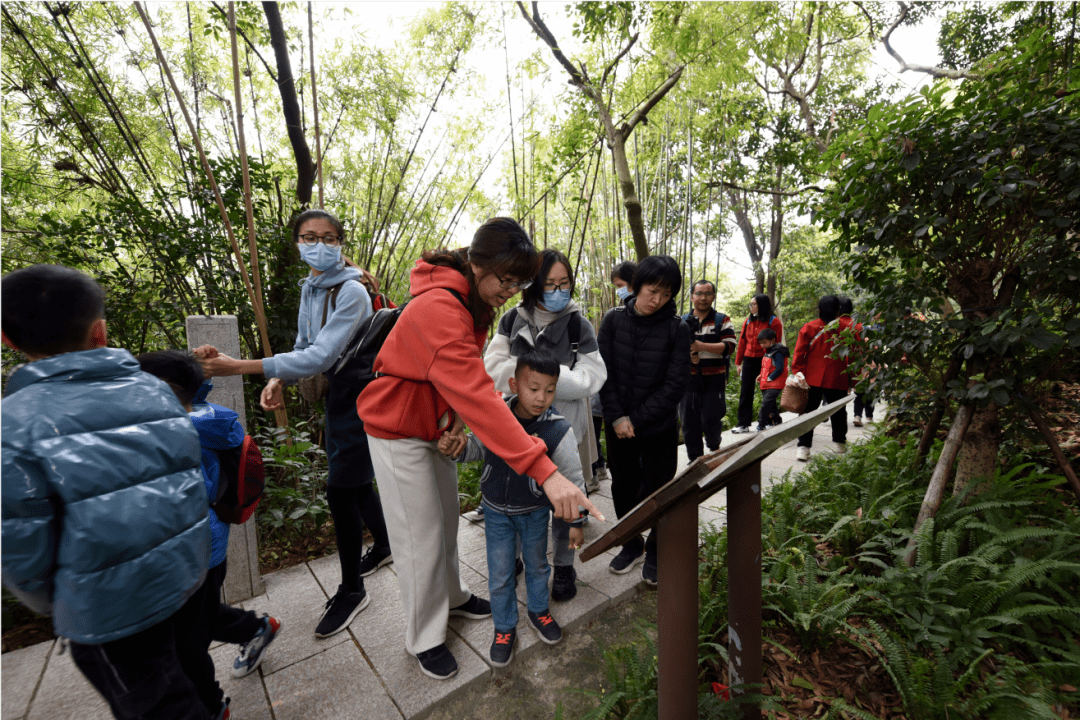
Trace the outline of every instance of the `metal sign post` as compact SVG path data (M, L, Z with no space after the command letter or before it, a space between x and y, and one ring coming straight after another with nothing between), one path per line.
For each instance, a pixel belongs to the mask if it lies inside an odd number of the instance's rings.
M619 520L609 531L582 550L580 558L584 563L610 548L619 546L655 524L658 534L658 679L659 717L663 720L693 720L697 715L698 560L698 505L724 487L728 489L729 675L733 686L760 686L762 682L761 509L761 462L765 457L842 409L854 398L850 396L699 458ZM759 709L751 705L743 712L746 718L759 717Z

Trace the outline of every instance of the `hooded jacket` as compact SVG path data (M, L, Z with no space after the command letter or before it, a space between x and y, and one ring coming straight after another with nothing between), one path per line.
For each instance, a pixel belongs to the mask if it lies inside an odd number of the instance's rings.
M774 315L767 322L752 315L746 318L741 331L736 352L735 365L741 365L744 357L755 358L760 358L764 356L764 351L757 341L760 331L770 327L776 334L776 342L780 344L783 340L783 327L779 318Z
M465 275L450 267L435 265L420 259L410 274L410 293L413 298L405 307L374 362L374 370L381 375L369 383L357 399L357 409L369 436L387 439L418 438L427 441L437 440L452 424L457 412L489 450L504 460L516 472L536 478L541 484L558 469L547 456L544 442L525 433L507 406L500 398L484 366L481 351L488 335L485 328L477 329L467 308L445 288L450 288L467 298L471 290Z
M480 479L483 503L488 509L507 515L526 514L545 507L552 508L550 501L542 490L536 478L516 473L498 456L488 451L476 436L470 434L464 452L455 460L460 463L484 460L485 464ZM582 469L578 459L577 441L569 422L557 412L554 406L550 406L544 413L523 425L525 432L544 441L549 450L547 454L565 476L570 479L585 495L586 491ZM505 402L512 411L517 401L517 397L513 396ZM571 524L581 525L581 518Z
M244 441L245 433L236 412L223 406L205 402L193 405L193 410L189 415L199 435L201 450L201 470L208 500L211 504L217 496L220 482L220 462L216 451L239 447ZM226 558L229 535L229 525L220 520L213 508L209 508L209 515L211 538L211 554L209 567L214 568L221 564Z
M207 498L199 468L200 452L197 432L168 385L140 370L139 362L123 349L102 348L56 355L27 364L12 374L2 406L2 551L3 583L24 603L39 613L52 614L55 633L83 644L99 644L132 635L171 617L200 586L208 570L210 539Z
M263 359L263 371L266 376L291 381L325 372L338 360L361 321L373 313L368 292L361 283L361 273L355 268L342 265L318 275L310 274L301 281L301 298L298 316L298 331L293 351ZM341 288L334 303L328 308L326 325L322 327L322 314L325 300L333 287L340 284Z
M638 315L635 310L636 296L630 296L623 305L608 311L601 324L598 339L600 351L608 370L608 377L600 392L605 420L613 424L622 417L629 417L636 435L658 434L676 423L678 406L688 386L690 378L690 329L677 314L674 299L650 315Z
M842 359L832 357L834 346L833 340L842 331L838 320L830 324L817 319L805 324L799 332L791 369L791 373L802 373L810 386L847 391L850 386L850 379L847 371L849 363L846 358Z
M553 354L561 366L555 393L555 406L571 425L582 452L580 459L582 466L590 465L597 459L589 398L599 392L607 376L607 369L600 354L593 326L580 312L579 306L572 300L559 313L551 313L537 306L532 312L521 305L502 316L496 333L489 344L484 356L484 364L496 387L505 396L510 396L509 379L514 376L518 357L532 349L546 350ZM576 358L571 346L568 325L575 312L581 317Z
M788 348L782 344L776 343L765 352L759 379L760 390L783 390L788 376L787 368Z

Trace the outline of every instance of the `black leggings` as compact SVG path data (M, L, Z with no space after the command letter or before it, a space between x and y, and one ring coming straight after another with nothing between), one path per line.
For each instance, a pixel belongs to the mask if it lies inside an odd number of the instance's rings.
M363 546L363 528L366 523L372 535L375 548L388 551L390 547L380 499L371 482L357 487L328 486L327 491L327 500L333 520L341 568L341 584L351 591L358 591L364 587L360 575L360 563Z

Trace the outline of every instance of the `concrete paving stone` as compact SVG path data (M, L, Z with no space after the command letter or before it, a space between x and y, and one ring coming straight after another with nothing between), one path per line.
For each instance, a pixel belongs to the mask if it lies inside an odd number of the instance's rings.
M259 669L243 678L233 678L232 673L232 665L239 651L236 646L224 645L211 650L211 657L214 661L217 680L227 698L231 698L230 709L230 720L274 720ZM280 637L267 650L265 662L275 650Z
M388 608L393 608L400 615L401 599L397 576L393 571L394 564L379 569L376 573L364 578L365 589L371 598L370 603L354 620L347 631L318 642L322 643L335 638L347 639L350 633L363 648L372 636L381 638L386 629L378 616L386 612ZM324 588L332 587L336 590L340 569L337 554L310 562L308 566ZM402 621L400 634L395 638L398 644L403 644L404 626Z
M484 529L483 525L473 524L466 520L462 519L459 523L458 534L458 551L459 559L463 555L486 547L486 542Z
M327 583L321 587L307 565L303 564L264 576L267 594L245 601L245 607L259 614L265 612L282 621L283 627L271 650L260 667L265 676L324 651L331 646L349 640L348 633L340 633L329 638L319 639L314 638L314 630L324 610L328 597L322 587L328 587L330 593L336 592L339 574L334 574L333 584ZM336 566L337 554L323 560L331 560ZM357 622L364 616L363 611L353 623Z
M302 663L293 665L266 678L266 689L277 719L314 720L365 720L373 718L389 720L403 717L353 641L332 646Z
M25 716L34 693L44 673L49 655L56 641L51 640L3 654L0 663L0 719L5 720L18 720Z
M620 575L609 572L608 566L620 548L607 551L585 563L576 562L575 566L578 572L577 580L580 594L584 586L590 588L608 598L607 602L596 611L601 612L608 607L620 603L638 593L642 584L639 564L630 572Z
M490 644L493 638L494 626L492 618L477 620L459 617L450 617L448 622L449 628L465 641L476 653L486 661ZM459 571L462 579L475 596L490 600L490 593L487 578L468 566L462 565Z
M82 720L110 720L113 716L106 702L76 667L68 650L62 654L57 651L50 653L39 688L32 701L26 716L27 720L55 720L59 719Z
M482 575L486 578L487 572L487 561L486 546L481 548L473 550L465 554L459 554L459 562L463 567L467 567L476 572Z
M354 635L370 665L382 680L388 693L400 711L407 718L422 717L440 702L478 681L483 682L490 676L490 668L478 654L454 632L447 631L447 644L457 659L459 666L458 675L446 681L438 681L423 675L415 658L404 649L405 621L396 575L383 569L364 580L366 588L373 598L371 605L361 613L344 636ZM310 563L320 579L327 572L333 573L323 559ZM487 580L474 571L472 577L465 570L466 578L485 588Z

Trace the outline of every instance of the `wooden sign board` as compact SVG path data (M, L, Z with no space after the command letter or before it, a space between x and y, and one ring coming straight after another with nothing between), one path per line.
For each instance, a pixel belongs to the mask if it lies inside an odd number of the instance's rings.
M690 492L697 492L697 503L704 501L723 488L744 468L768 455L822 422L851 402L855 395L849 395L843 399L821 407L812 412L766 430L743 438L730 445L697 459L633 509L604 534L581 551L580 559L585 562L613 547L620 546L654 524L656 518Z

